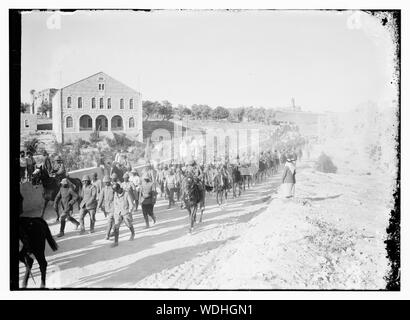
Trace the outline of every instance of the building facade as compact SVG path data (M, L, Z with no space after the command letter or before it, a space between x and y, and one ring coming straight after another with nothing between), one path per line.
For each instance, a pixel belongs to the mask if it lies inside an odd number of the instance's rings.
M53 124L53 130L56 136L57 142L67 142L72 141L78 138L88 139L93 131L99 131L100 136L112 136L112 133L123 133L131 138L141 142L143 141L142 128L142 107L141 94L135 90L116 80L102 72L100 72L70 85L64 87L57 91L52 100Z
M20 113L20 119L21 123L20 127L21 133L35 133L37 129L37 115L29 113Z

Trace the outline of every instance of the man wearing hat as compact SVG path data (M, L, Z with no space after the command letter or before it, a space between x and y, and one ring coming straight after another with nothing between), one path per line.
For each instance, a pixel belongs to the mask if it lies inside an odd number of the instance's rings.
M97 193L97 201L98 201L100 193L101 193L102 187L102 183L100 179L98 179L98 173L96 172L94 172L92 176L92 179L91 183L96 187Z
M81 196L82 200L80 204L80 225L81 227L80 234L85 234L84 219L85 216L88 212L90 215L90 233L94 233L95 217L96 210L97 204L97 191L95 186L91 184L91 180L89 176L85 175L82 179L83 186Z
M128 172L126 172L123 177L124 181L120 185L122 189L129 193L132 199L133 203L135 203L136 191L136 189L134 185L130 180L130 176Z
M288 156L284 167L284 171L282 177L282 191L283 195L287 198L294 197L295 193L296 173L296 166L295 164L296 160L290 156Z
M66 170L62 159L61 156L57 155L54 160L55 162L55 164L53 168L52 173L55 174L55 178L60 182L62 181L62 179L66 178Z
M109 240L111 230L114 225L114 191L111 184L111 180L109 176L107 174L103 179L104 186L102 190L101 191L98 203L98 207L97 208L101 209L104 213L105 217L107 217L107 225L106 240Z
M129 193L123 189L121 187L119 183L115 183L112 187L114 191L114 242L112 248L118 246L119 230L122 221L124 221L127 227L130 229L131 235L129 239L130 241L134 239L135 234L134 229L132 223L132 216L133 202L131 197Z
M73 205L78 199L78 195L71 187L70 189L68 181L65 177L61 182L61 187L55 198L54 203L54 208L58 213L58 206L61 201L61 206L63 211L60 220L60 232L56 237L60 237L64 236L64 232L67 219L75 225L77 229L80 224L77 220L72 217Z
M141 182L142 182L140 177L136 168L133 168L131 171L130 180L133 184L135 188L135 211L139 210L138 209L140 193Z
M146 228L149 228L149 220L148 216L150 216L154 222L155 224L156 222L156 218L153 211L154 205L156 201L156 196L157 194L155 185L154 185L149 176L145 175L143 178L143 181L141 187L140 197L140 201L142 208L144 219L146 224Z
M111 176L112 180L114 178L112 177L115 173L116 176L116 180L117 178L119 182L122 182L123 180L123 173L119 167L117 162L113 162L111 170Z
M50 175L52 173L53 169L53 167L49 156L46 150L43 150L43 166L49 174Z
M172 167L169 171L169 174L166 176L165 181L165 188L168 195L169 203L168 209L170 209L173 204L175 204L174 195L175 192L177 187L177 179L174 173L174 169Z

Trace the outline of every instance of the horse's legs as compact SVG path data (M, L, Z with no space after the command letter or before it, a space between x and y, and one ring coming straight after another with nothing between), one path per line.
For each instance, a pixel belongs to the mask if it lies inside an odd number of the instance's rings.
M44 255L44 250L43 250L40 252L35 254L35 256L39 265L40 270L41 274L41 284L40 288L45 288L46 284L46 278L47 262Z
M193 208L191 214L191 221L190 232L192 232L196 219L196 214L198 206L197 203Z
M201 202L200 207L201 211L200 218L199 222L201 223L202 222L202 218L205 207L205 206L204 202Z
M26 269L25 274L23 279L22 288L27 288L28 279L31 272L32 267L34 260L30 257L27 255L26 255L22 258L24 259L24 263L26 267Z

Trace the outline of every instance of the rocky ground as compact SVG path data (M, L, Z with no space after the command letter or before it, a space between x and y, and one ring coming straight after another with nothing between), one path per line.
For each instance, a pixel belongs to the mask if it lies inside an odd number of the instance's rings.
M46 251L49 264L48 287L85 287L215 289L384 289L388 264L384 243L391 204L388 182L383 175L351 174L325 174L314 171L311 162L301 162L298 167L297 176L296 198L291 200L282 199L278 194L279 174L245 192L240 198L232 199L222 208L218 207L213 199L208 201L203 223L197 225L193 235L188 234L188 219L186 211L176 208L167 211L165 201L161 199L156 210L159 222L150 229L144 230L140 211L135 216L136 239L128 242L129 232L124 225L121 230L119 247L110 249L110 241L104 240L105 221L101 212L97 216L96 233L79 236L69 224L66 236L57 240L60 248L57 252ZM54 224L52 213L47 213L53 234L58 234L58 225ZM39 271L35 263L34 276L39 285ZM28 285L34 287L31 279Z

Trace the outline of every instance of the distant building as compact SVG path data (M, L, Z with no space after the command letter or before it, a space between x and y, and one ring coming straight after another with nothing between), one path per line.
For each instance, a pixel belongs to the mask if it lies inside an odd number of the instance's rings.
M58 89L53 88L49 88L38 92L35 92L34 97L34 109L36 114L40 114L39 110L43 103L52 103L52 100ZM48 112L46 116L51 117L51 112Z
M34 133L37 129L37 115L28 113L20 113L21 126L20 127L21 133Z
M57 90L52 100L53 124L53 130L56 136L57 142L66 142L74 140L78 138L88 139L93 131L98 131L100 135L106 135L110 136L113 132L124 133L128 136L142 142L143 138L142 133L142 107L141 94L135 90L116 80L103 72L99 72L86 78Z

